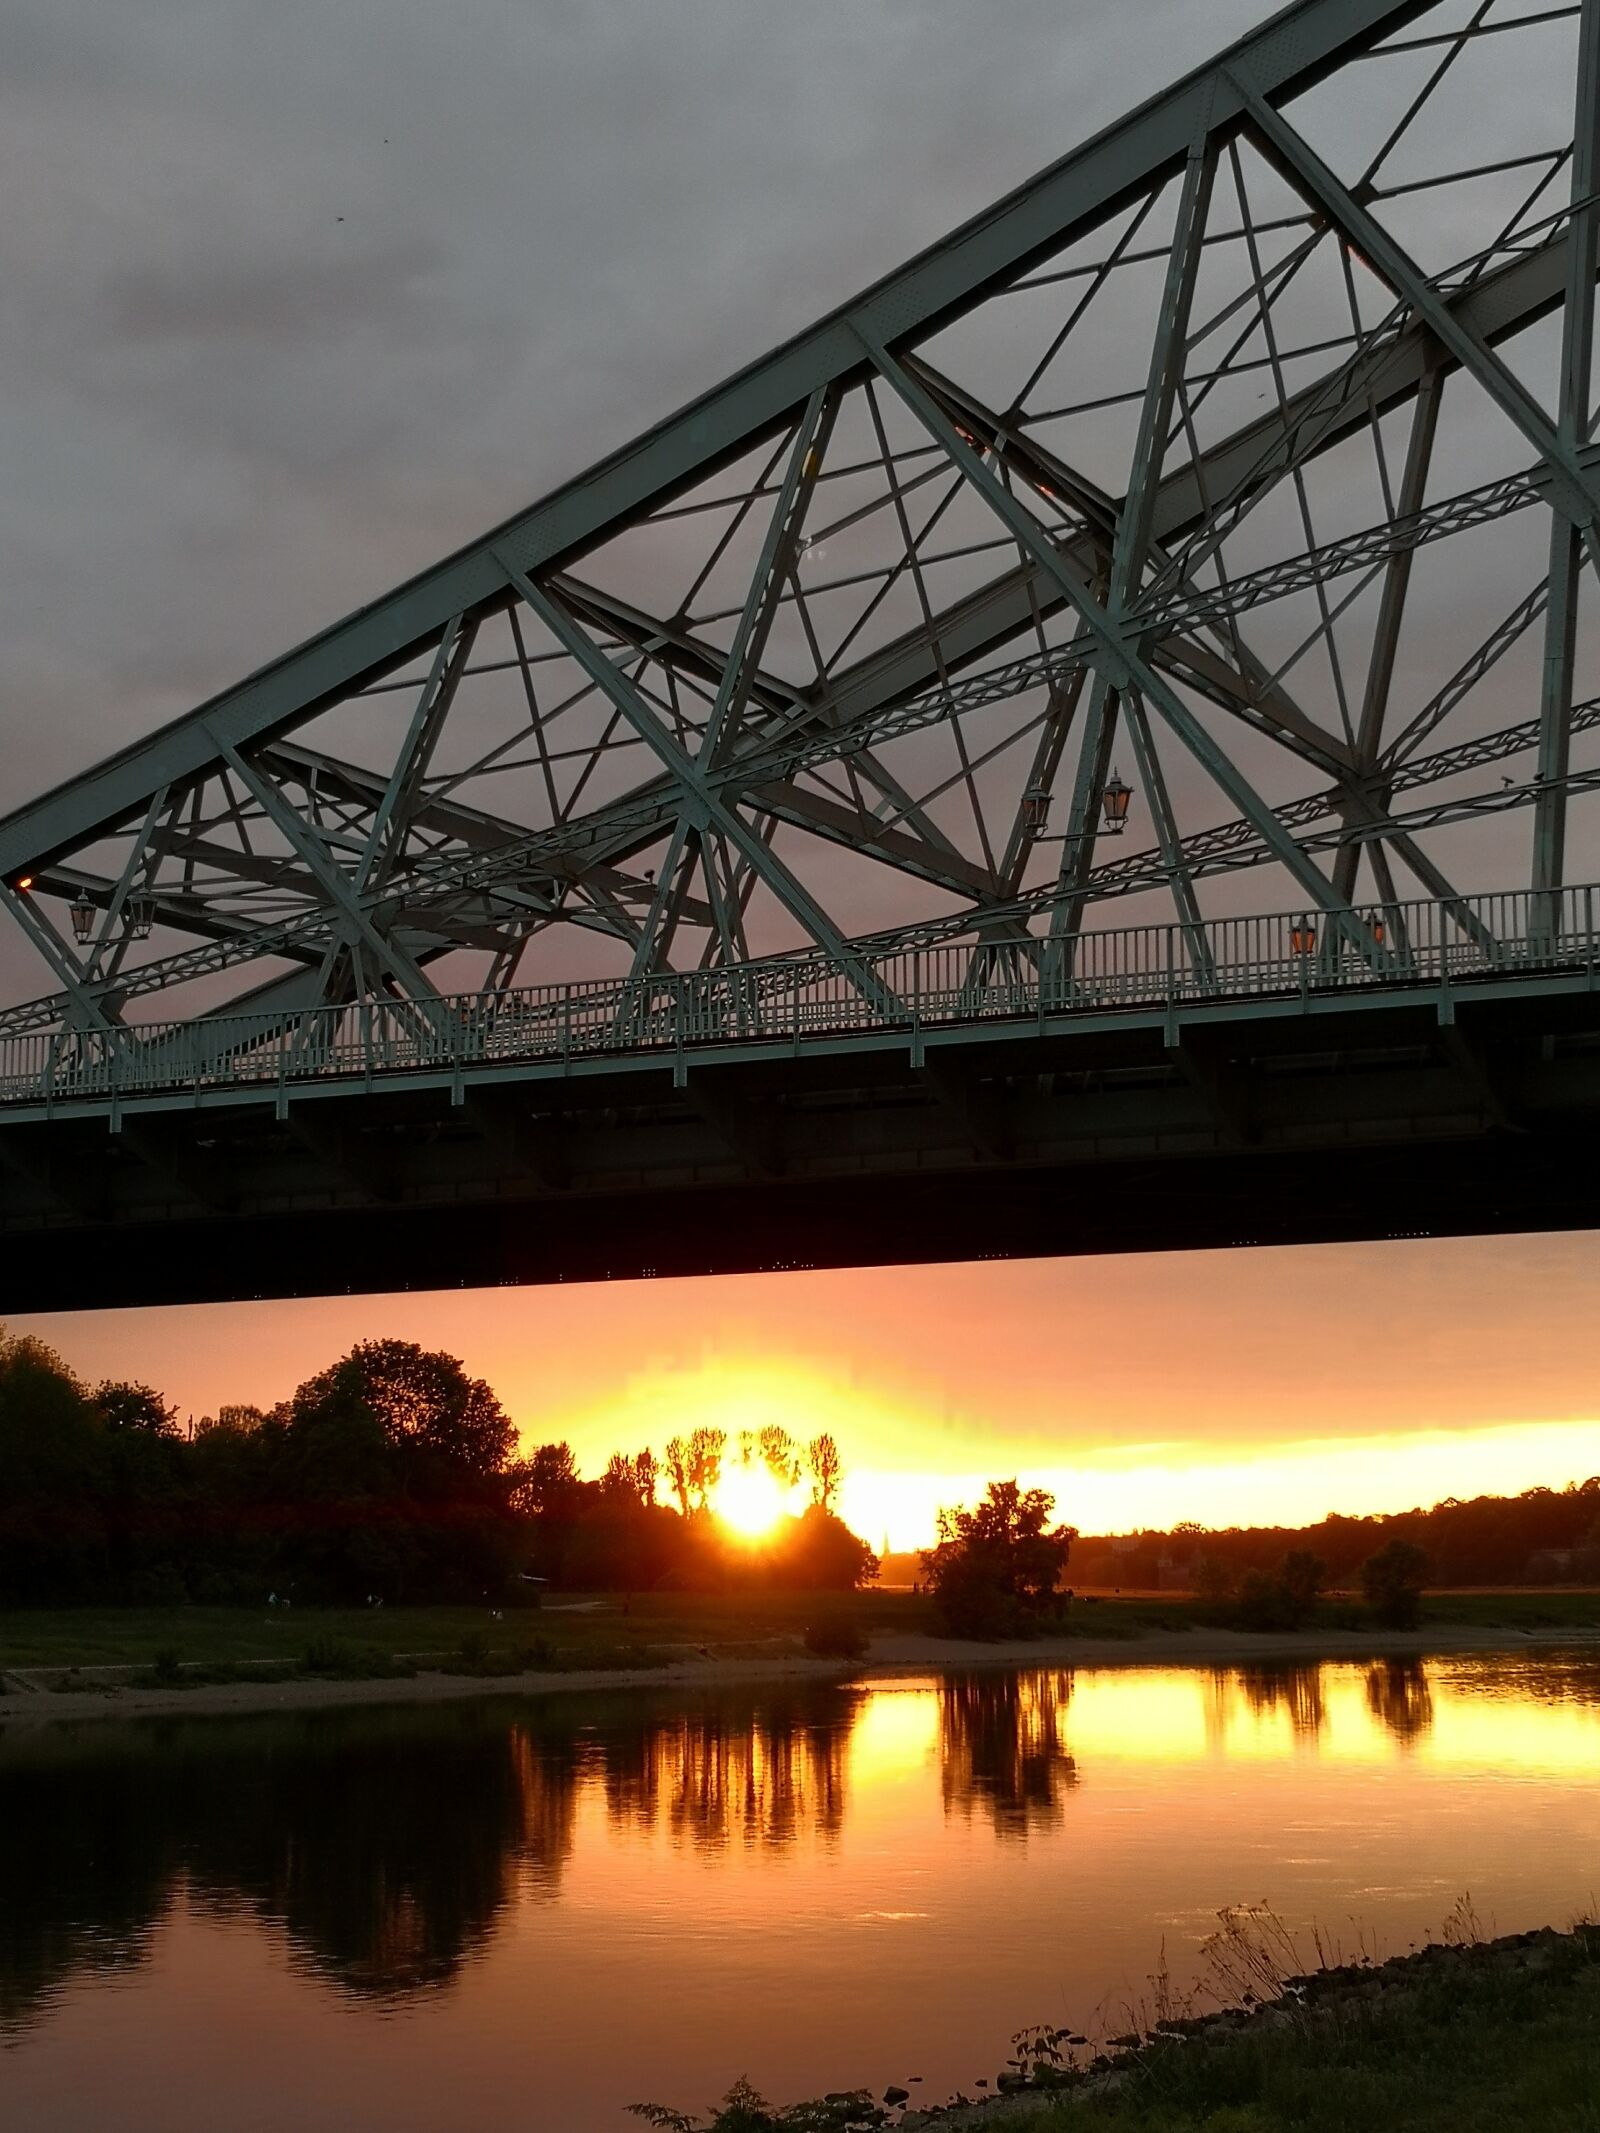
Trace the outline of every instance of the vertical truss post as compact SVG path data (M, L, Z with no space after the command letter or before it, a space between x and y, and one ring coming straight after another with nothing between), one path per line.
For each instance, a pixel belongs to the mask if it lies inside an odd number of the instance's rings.
M703 734L700 757L708 765L713 764L737 736L740 719L761 664L785 584L794 565L800 531L812 498L839 404L838 389L830 386L813 392L798 426L790 458Z
M687 833L687 826L681 814L674 824L665 856L661 862L649 910L641 927L629 975L630 982L641 981L648 971L660 966L660 938L669 904L674 899L674 887Z
M1535 931L1553 942L1560 927L1560 892L1564 877L1566 802L1583 533L1558 491L1551 496L1552 518L1538 761L1539 792L1535 803L1533 873ZM1557 431L1563 448L1575 458L1588 440L1596 275L1600 268L1600 205L1593 196L1600 173L1600 0L1583 0L1579 41L1571 210L1566 239L1567 265Z
M1356 740L1356 773L1363 778L1372 770L1380 750L1416 550L1401 545L1388 558L1369 660ZM1428 371L1417 391L1396 513L1401 523L1419 513L1425 500L1440 406L1443 377L1436 366ZM1334 861L1334 881L1344 896L1354 897L1361 847L1353 843L1340 849ZM1374 844L1372 854L1375 870L1381 848Z
M1119 633L1136 598L1150 550L1154 509L1184 363L1190 316L1215 168L1215 151L1208 134L1195 142L1187 160L1176 214L1161 305L1133 453L1129 487L1118 516L1106 598L1106 613ZM1058 882L1060 895L1050 926L1058 960L1069 961L1082 922L1086 883L1093 860L1096 822L1109 769L1119 706L1126 710L1139 768L1171 874L1173 895L1192 955L1206 939L1192 885L1186 870L1152 738L1136 693L1113 690L1102 673L1097 672L1081 746Z
M357 889L381 894L404 846L428 765L471 653L477 626L458 615L447 623L387 785L376 808L356 876Z

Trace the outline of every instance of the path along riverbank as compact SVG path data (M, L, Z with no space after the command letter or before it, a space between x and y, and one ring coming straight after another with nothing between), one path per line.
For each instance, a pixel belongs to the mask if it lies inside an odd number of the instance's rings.
M797 1679L881 1678L969 1668L1114 1668L1164 1666L1310 1665L1378 1659L1422 1659L1543 1647L1600 1652L1600 1628L1553 1626L1522 1630L1462 1624L1426 1626L1414 1632L1370 1631L1255 1633L1206 1628L1152 1632L1115 1639L1070 1635L994 1644L908 1633L874 1636L864 1658L846 1661L810 1656L794 1638L773 1639L769 1650L753 1652L746 1641L737 1654L662 1648L648 1664L487 1672L419 1660L416 1672L368 1679L272 1672L220 1681L152 1681L150 1668L9 1669L0 1675L0 1729L91 1719L182 1713L187 1716L398 1703L446 1703L472 1698L542 1696L602 1690L693 1690Z

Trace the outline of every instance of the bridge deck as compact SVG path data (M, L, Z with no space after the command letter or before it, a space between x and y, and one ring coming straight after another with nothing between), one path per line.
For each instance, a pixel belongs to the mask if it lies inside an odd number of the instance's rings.
M1162 926L1085 936L1070 975L1036 955L946 946L857 958L848 972L781 960L728 973L518 995L494 1013L473 1003L315 1014L260 1029L233 1015L175 1033L130 1030L9 1057L0 1114L0 1312L258 1296L1478 1231L1600 1227L1600 962L1589 891L1572 891L1547 932L1524 896L1364 913L1360 942L1327 940L1295 918L1221 922L1196 943Z

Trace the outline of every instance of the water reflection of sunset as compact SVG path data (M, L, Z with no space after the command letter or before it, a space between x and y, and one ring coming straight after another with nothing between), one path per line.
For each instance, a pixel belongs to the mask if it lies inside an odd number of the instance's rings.
M1163 1944L1178 1976L1223 1904L1266 1899L1299 1926L1314 1917L1353 1944L1354 1921L1391 1949L1435 1928L1465 1887L1502 1931L1568 1917L1600 1883L1600 1660L1529 1653L1503 1658L1237 1667L978 1670L852 1683L778 1683L741 1693L605 1697L53 1731L0 1730L0 2002L8 2101L19 2121L55 2133L134 2038L151 2065L185 2063L204 2096L245 2081L283 2117L332 2133L355 2079L365 2115L405 2133L452 2121L464 2052L482 2096L539 2096L552 2124L609 2130L639 2096L712 2096L743 2070L769 2092L794 2096L817 2087L816 2022L830 2040L825 2078L841 2087L924 2073L930 2086L971 2081L1030 2018L1089 2024L1109 1995L1140 1985ZM132 2082L124 2133L164 2133L161 2084ZM330 2084L323 2112L283 2086L311 2044ZM609 2024L606 2052L594 2051L596 2010Z
M1600 1697L1517 1695L1513 1714L1468 1673L1440 1676L1418 1663L1379 1661L1373 1663L1188 1670L1135 1668L1080 1673L1074 1684L1069 1732L1071 1749L1082 1759L1114 1758L1180 1763L1224 1756L1231 1762L1275 1762L1310 1751L1331 1762L1373 1764L1407 1751L1454 1770L1590 1778L1600 1771Z

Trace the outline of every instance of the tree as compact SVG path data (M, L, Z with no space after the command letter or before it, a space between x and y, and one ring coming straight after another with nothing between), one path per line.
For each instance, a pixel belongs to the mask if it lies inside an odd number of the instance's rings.
M1396 1537L1361 1565L1360 1577L1361 1589L1379 1624L1399 1629L1414 1628L1420 1620L1422 1592L1429 1565L1423 1549L1408 1541Z
M842 1478L842 1461L838 1446L831 1434L821 1433L807 1445L806 1460L812 1479L812 1500L825 1512L832 1512Z
M1294 1615L1297 1626L1311 1618L1327 1582L1327 1567L1321 1559L1310 1551L1302 1549L1287 1553L1278 1569L1278 1579L1288 1610Z
M991 1636L1022 1633L1035 1626L1052 1599L1067 1563L1076 1529L1050 1525L1055 1498L1043 1489L1022 1490L1015 1480L989 1483L984 1501L975 1510L941 1510L938 1518L939 1544L922 1555L922 1566L946 1628L956 1634Z
M244 1440L258 1433L266 1417L264 1411L256 1406L240 1403L223 1403L215 1416L204 1416L195 1424L194 1435L196 1443L218 1435Z
M32 1337L9 1335L0 1328L0 1596L12 1601L81 1600L103 1585L106 1575L104 1504L111 1488L106 1429L76 1377L55 1352Z
M598 1486L601 1494L606 1499L651 1508L655 1508L657 1469L653 1453L647 1448L633 1456L618 1452L612 1454Z
M727 1439L724 1430L701 1426L693 1431L688 1443L686 1465L687 1489L695 1498L696 1509L705 1510L720 1480Z
M599 1485L601 1493L606 1497L636 1500L636 1483L632 1459L628 1455L618 1452L611 1455Z
M640 1501L648 1508L656 1508L659 1477L658 1463L652 1449L646 1446L636 1454L633 1462L636 1487Z
M522 1462L517 1474L514 1499L519 1510L540 1515L561 1515L569 1510L580 1485L575 1459L570 1446L564 1442L540 1445L530 1457Z
M760 1430L756 1443L761 1461L781 1488L788 1490L797 1485L801 1477L802 1465L794 1442L781 1426L769 1423Z
M1191 1573L1191 1585L1196 1597L1209 1606L1217 1606L1229 1599L1234 1592L1234 1578L1231 1568L1225 1559L1213 1552L1207 1551L1194 1558Z
M1296 1630L1310 1620L1327 1579L1326 1566L1317 1556L1303 1549L1287 1553L1272 1572L1249 1569L1238 1587L1237 1616L1242 1627L1260 1631Z
M262 1427L261 1465L280 1536L274 1569L303 1598L354 1599L375 1590L392 1599L473 1600L504 1591L527 1545L514 1513L524 1473L509 1461L516 1434L492 1390L452 1357L397 1340L363 1344L304 1384Z
M176 1437L176 1409L168 1405L154 1389L141 1383L109 1380L101 1383L92 1394L92 1404L107 1428L114 1431L134 1430L158 1437Z
M665 1453L666 1470L672 1491L677 1500L681 1515L687 1517L690 1510L689 1449L684 1440L676 1435L668 1441Z
M880 1561L869 1546L834 1514L813 1503L797 1518L788 1520L774 1552L772 1568L775 1579L783 1585L814 1590L855 1591L877 1579Z
M516 1443L516 1431L489 1385L470 1378L457 1358L404 1341L385 1340L357 1345L340 1361L298 1389L292 1404L305 1408L339 1390L361 1400L378 1420L389 1443L411 1455L410 1465L435 1479L498 1476L506 1469Z

